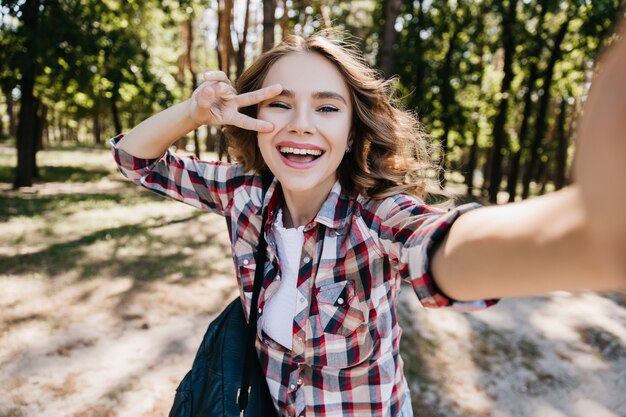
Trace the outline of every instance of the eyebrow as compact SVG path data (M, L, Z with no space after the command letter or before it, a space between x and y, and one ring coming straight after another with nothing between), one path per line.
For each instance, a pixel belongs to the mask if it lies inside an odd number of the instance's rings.
M312 93L312 97L315 99L335 99L342 102L347 105L347 103L343 96L335 92L331 91L320 91ZM284 89L278 96L283 96L294 99L295 94L292 90Z

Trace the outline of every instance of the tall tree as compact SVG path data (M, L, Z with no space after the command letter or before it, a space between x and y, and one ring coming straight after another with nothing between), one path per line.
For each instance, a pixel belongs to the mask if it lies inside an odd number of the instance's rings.
M249 28L250 12L250 0L246 0L245 11L244 24L243 31L240 37L238 45L236 64L236 76L239 77L242 73L244 69L245 65L245 57L247 45L247 41Z
M497 194L500 188L500 184L502 177L502 162L505 144L507 143L507 136L505 128L508 114L510 89L513 78L513 63L515 48L514 26L516 25L516 13L518 0L509 0L507 9L503 2L500 8L502 17L501 22L501 31L503 52L504 56L503 69L504 74L500 90L500 101L496 118L494 122L493 135L493 145L491 159L491 171L489 183L489 200L492 204L497 202Z
M561 189L567 184L567 153L569 146L569 133L566 128L568 109L568 102L567 98L561 97L560 99L559 112L555 133L557 144L556 164L554 181L555 189Z
M396 36L395 24L402 5L402 0L385 0L383 8L383 21L381 37L381 43L379 51L379 66L383 73L386 77L390 77L394 74L395 60Z
M517 185L522 154L526 149L526 144L531 123L531 118L533 107L533 102L532 98L535 93L537 81L539 77L539 65L544 42L544 22L546 14L548 10L547 0L538 1L539 14L535 28L535 33L532 37L532 45L528 48L529 56L526 58L529 63L528 68L528 75L524 92L524 103L522 109L522 120L519 135L519 148L512 152L507 179L507 189L509 196L509 202L515 201Z
M23 54L20 60L21 86L21 94L19 118L17 133L17 150L18 160L13 184L15 188L27 186L32 186L36 167L36 145L37 107L38 103L34 95L35 78L39 71L41 64L37 58L41 55L39 38L41 37L40 26L40 12L41 0L26 1L22 6L22 12L23 26L19 29L23 35Z
M270 49L274 46L274 38L275 16L275 12L276 0L263 0L263 37L262 50L266 51Z
M444 171L447 166L447 159L449 144L449 135L452 128L454 113L453 107L456 103L455 92L452 86L452 80L458 72L457 68L458 62L454 55L459 53L457 44L460 34L469 20L468 15L464 9L464 5L462 1L458 1L458 3L449 10L451 18L449 22L448 39L446 51L438 75L440 82L440 94L441 114L440 118L442 129L442 133L440 138L441 144L441 149L440 164L444 170L439 170L439 182L442 186L445 185L445 180Z
M231 32L233 9L233 0L219 0L218 42L217 45L219 67L221 71L225 72L230 79L231 76L231 62L234 57L234 50L231 37Z
M570 21L578 9L574 5L566 15L565 19L561 24L550 49L550 56L545 70L544 71L542 87L543 93L540 98L538 111L536 117L536 124L530 150L530 159L527 165L524 175L522 197L524 199L528 197L530 190L530 183L536 167L539 161L539 150L546 132L548 110L551 97L551 90L555 65L561 57L563 53L561 46L567 32Z

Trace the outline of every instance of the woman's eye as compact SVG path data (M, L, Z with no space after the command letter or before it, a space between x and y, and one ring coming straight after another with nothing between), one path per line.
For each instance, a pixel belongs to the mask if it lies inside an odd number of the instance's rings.
M330 106L324 106L318 109L320 110L318 111L323 112L335 112L339 111L336 107Z
M279 108L286 109L290 108L285 104L280 102L273 102L268 104L269 107Z

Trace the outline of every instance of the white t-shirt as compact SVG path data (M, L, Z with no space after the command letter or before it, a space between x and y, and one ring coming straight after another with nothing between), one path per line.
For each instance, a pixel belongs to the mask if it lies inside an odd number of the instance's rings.
M304 240L304 226L286 229L283 224L281 208L277 214L274 225L278 254L281 270L281 281L278 289L267 302L264 309L263 331L275 341L290 350L292 349L293 325L297 295L297 281Z

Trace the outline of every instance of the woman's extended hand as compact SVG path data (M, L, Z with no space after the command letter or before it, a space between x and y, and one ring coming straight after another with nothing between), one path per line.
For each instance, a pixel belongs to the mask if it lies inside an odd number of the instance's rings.
M575 180L580 185L590 227L589 233L608 269L620 277L626 288L626 19L622 19L621 26L618 32L620 38L602 55L598 68L598 73L593 82L590 93L584 108L584 114L579 126L577 150L574 169Z
M205 82L194 91L189 102L189 115L196 124L217 125L233 125L244 129L262 132L269 132L273 131L273 125L269 122L252 118L239 112L240 108L260 103L281 93L283 88L278 84L266 87L259 90L239 95L233 87L225 73L220 71L213 71L202 74Z

